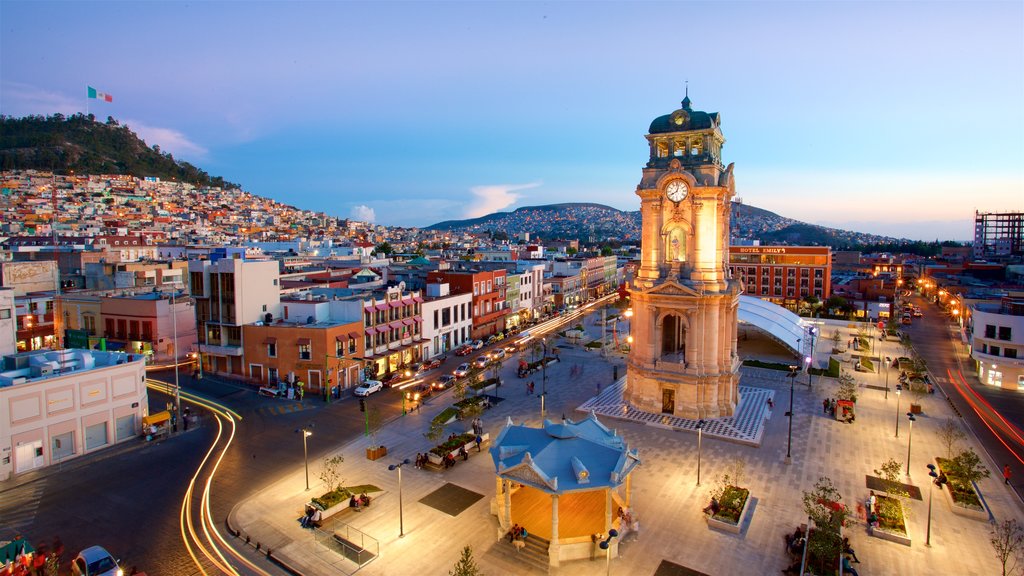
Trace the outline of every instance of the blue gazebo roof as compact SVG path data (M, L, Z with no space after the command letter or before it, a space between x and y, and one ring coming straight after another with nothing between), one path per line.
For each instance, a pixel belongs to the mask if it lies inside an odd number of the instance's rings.
M592 411L586 418L577 422L565 419L558 423L547 420L538 428L516 425L509 419L490 449L498 475L551 493L560 493L619 486L640 462L636 449L629 449L623 438L602 424Z

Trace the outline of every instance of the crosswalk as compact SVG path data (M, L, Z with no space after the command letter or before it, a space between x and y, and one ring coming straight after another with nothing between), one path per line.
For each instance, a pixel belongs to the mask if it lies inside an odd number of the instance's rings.
M10 492L0 496L0 500L13 505L0 507L0 532L5 531L9 534L16 534L26 531L34 525L38 511L45 489L46 480L40 479L26 484L14 489Z
M299 412L314 408L313 402L277 402L277 403L261 407L255 410L256 413L265 416L282 415L290 413Z

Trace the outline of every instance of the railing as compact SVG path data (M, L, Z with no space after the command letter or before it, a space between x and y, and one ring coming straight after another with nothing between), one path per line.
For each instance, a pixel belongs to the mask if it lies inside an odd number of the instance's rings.
M326 522L324 529L314 529L314 535L316 543L353 563L360 568L377 558L380 546L378 540L347 524Z

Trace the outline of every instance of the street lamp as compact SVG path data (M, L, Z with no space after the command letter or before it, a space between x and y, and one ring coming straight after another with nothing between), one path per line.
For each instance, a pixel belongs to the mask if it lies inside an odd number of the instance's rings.
M297 433L301 432L303 437L303 444L305 468L306 491L310 490L309 481L308 450L307 443L307 438L312 435L312 429L315 425L311 423L306 427L301 428L294 431Z
M911 454L912 436L913 424L916 419L912 412L908 412L907 416L910 422L910 426L908 434L908 444L907 467L907 477L910 478L910 464Z
M602 550L606 550L606 574L610 576L610 541L614 538L618 536L618 532L614 529L610 529L608 533L608 537L600 542L599 546Z
M933 493L934 489L930 487L929 492L928 518L927 522L926 545L930 547L930 531L931 523L932 501ZM929 470L929 475L933 480L933 485L941 485L940 481L938 480L939 476L936 471L936 466L933 464L928 464L927 467Z
M895 392L897 397L896 418L896 430L895 437L898 438L899 436L899 429L900 399L902 388L901 384L897 384L895 388Z
M702 431L707 422L701 419L698 422L696 426L698 433L698 451L697 474L697 480L696 484L699 488L700 484L701 460Z
M400 525L400 538L404 537L404 524L403 519L402 496L402 479L401 470L402 466L411 463L410 459L407 458L396 464L389 465L388 468L391 471L398 470L399 492Z
M793 407L794 389L794 385L798 367L797 365L789 365L790 373L786 376L790 379L791 385L790 402L789 411L785 414L789 417L788 431L786 463L791 463L791 450L792 428Z
M172 291L170 301L171 309L173 332L174 338L173 342L174 354L172 360L174 364L175 390L175 433L177 430L177 420L181 418L180 384L179 380L178 353L178 336L176 319L177 315L175 308L175 293Z
M887 356L884 358L885 382L886 387L885 392L885 400L887 400L888 393L889 389L889 382L888 377L889 365L891 362L891 357Z

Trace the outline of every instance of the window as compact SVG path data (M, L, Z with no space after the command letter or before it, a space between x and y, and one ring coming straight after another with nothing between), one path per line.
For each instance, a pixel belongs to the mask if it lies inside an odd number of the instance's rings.
M989 349L989 353L994 356L999 356L1002 349L998 346L991 346Z
M1004 357L1009 358L1017 358L1017 349L1013 348L1005 348L1004 351Z
M299 343L299 358L302 360L307 360L311 359L311 344L307 341Z
M668 148L668 143L664 141L658 141L656 144L656 156L659 158L664 158L669 155Z
M357 346L355 338L350 337L348 340L348 353L351 354L355 354L356 352L356 346Z
M274 286L278 286L279 282L278 279L273 279L273 284Z
M1001 340L1007 341L1011 340L1011 334L1012 332L1011 327L1004 327L1000 326L998 329L998 339Z
M445 307L441 312L441 326L447 326L451 324L451 308ZM435 316L435 326L437 321Z
M4 309L0 310L0 319L10 319L12 314L10 309Z
M435 328L440 325L439 324L439 310L434 310L433 315L433 319Z
M343 340L336 340L336 345L335 356L343 356L345 353L345 345Z
M985 338L995 338L996 334L996 326L992 325L985 325Z
M267 343L267 355L272 358L277 356L276 343L270 342L272 343Z
M266 304L262 305L262 310L263 312L267 312L267 308L268 308Z

